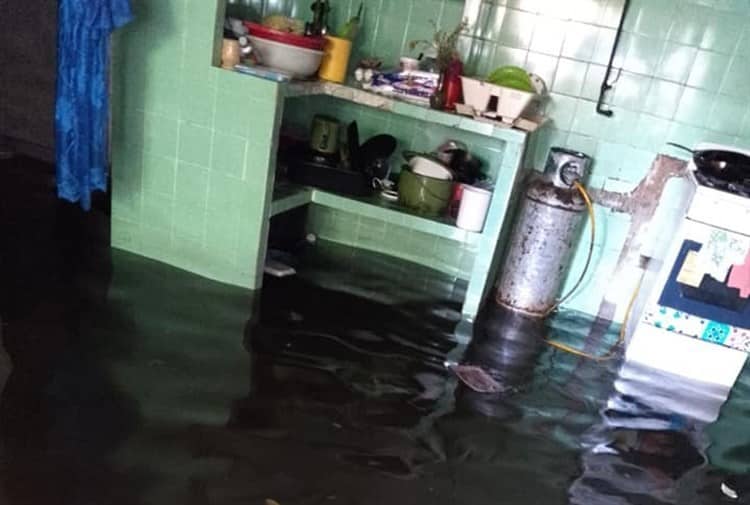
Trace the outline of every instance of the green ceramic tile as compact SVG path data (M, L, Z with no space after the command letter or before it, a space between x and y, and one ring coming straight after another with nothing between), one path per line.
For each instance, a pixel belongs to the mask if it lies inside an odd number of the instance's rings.
M171 197L157 194L144 192L142 203L142 222L153 228L164 230L168 235L171 231L173 220L173 201Z
M119 178L112 181L112 190L113 194L112 201L112 215L119 219L134 223L141 223L142 193L139 181L134 175L132 179Z
M528 54L527 50L501 46L497 46L493 58L493 66L497 67L509 65L524 67L525 65Z
M596 64L590 64L587 67L582 89L579 96L588 100L598 100L600 93L601 87L606 75L606 67ZM611 91L605 98L605 103L610 103L612 98L613 91Z
M210 164L213 133L211 129L199 126L189 122L185 121L180 124L179 145L179 149L178 156L180 161L208 168Z
M229 216L224 213L209 212L207 216L207 222L211 224L206 228L206 243L212 248L216 250L234 251L238 249L240 234L253 233L253 230L241 226L241 222L238 216Z
M721 87L726 72L730 64L730 56L719 54L711 51L699 50L696 56L693 67L687 82L688 86L694 87L710 91L718 91Z
M209 182L208 209L212 211L232 211L241 208L245 195L248 193L246 184L221 172L214 171L210 173Z
M176 0L167 2L152 2L148 3L148 8L133 9L137 17L139 26L152 30L162 30L166 27L178 27L183 25L186 20L186 0Z
M686 82L694 65L697 52L695 47L669 42L667 42L659 63L656 68L654 75L661 79L682 83Z
M692 147L696 145L700 142L704 142L707 132L705 128L703 128L675 122L671 126L668 138L669 141Z
M216 90L207 80L204 81L185 81L180 89L180 118L196 125L206 127L212 127L214 116L214 107Z
M560 55L566 35L570 28L569 22L552 18L540 17L535 25L533 37L530 46L530 50L536 52L556 56Z
M741 98L719 95L715 100L706 124L707 128L729 135L737 135L740 133L745 113L748 109L748 102L746 97Z
M681 98L684 89L681 85L665 81L658 80L654 80L648 94L645 98L645 102L643 110L656 116L669 119L673 118Z
M143 146L144 150L152 154L167 157L176 157L177 153L178 135L178 120L154 114L146 113L144 117L143 134Z
M748 24L748 18L730 13L725 13L713 12L707 23L706 30L699 46L703 49L729 55L733 53L738 45L739 40L738 36Z
M204 208L193 205L177 203L174 208L174 216L173 231L175 239L185 239L194 241L199 244L203 244L206 230L206 213Z
M619 78L615 86L612 102L614 105L631 110L639 110L643 104L643 97L647 95L652 83L652 78L637 74L623 73Z
M596 43L593 50L592 62L601 65L607 65L610 59L616 36L616 30L609 28L601 27L597 29L597 36ZM622 60L627 53L629 41L627 34L623 34L620 41L616 55L616 67L622 66Z
M721 93L737 97L746 97L750 96L750 78L747 77L750 70L750 57L746 56L741 56L738 54L732 59L721 86Z
M598 1L591 2L587 1L585 2L577 2L574 9L570 9L569 14L574 21L593 24L598 24L602 16L602 8L605 6L606 2Z
M612 28L616 28L619 26L622 16L624 2L621 0L606 0L606 2L599 2L599 6L601 13L598 23L600 25Z
M464 8L464 2L459 0L444 0L443 7L439 20L435 19L443 29L449 29L456 26L463 18Z
M377 26L377 32L373 42L379 54L393 56L400 55L406 43L405 37L407 29L408 13L409 5L405 5L397 0L384 0L380 12L381 20L387 19L388 22L380 22Z
M215 131L212 150L213 154L211 165L212 170L218 171L236 178L242 178L245 166L245 159L247 147L247 141L242 137L216 132Z
M213 41L209 39L187 37L185 40L185 49L182 54L181 59L183 68L192 71L189 73L186 72L185 79L189 79L214 80L214 85L217 73L208 67L212 64L214 49Z
M566 59L560 59L558 65L554 80L551 89L556 93L573 96L579 96L582 90L588 67L586 63L574 60Z
M217 93L214 120L214 129L222 133L240 136L247 136L253 117L246 111L248 102L243 96L220 91Z
M577 102L575 98L569 96L558 94L553 94L547 107L547 113L552 119L556 128L563 130L569 130L574 119Z
M520 49L528 49L531 43L532 38L537 17L533 14L509 8L506 13L498 40L498 43L504 46Z
M578 150L585 153L589 153L596 152L599 142L597 138L589 135L581 134L574 132L570 132L568 135L566 140L563 145L571 149Z
M613 116L608 119L599 133L598 137L612 142L627 143L632 143L633 139L633 131L637 123L639 113L635 111L617 107L612 105Z
M742 126L739 135L744 138L750 138L750 108L746 108L745 112ZM750 146L747 147L750 148Z
M180 161L178 162L176 182L176 191L175 198L178 203L195 206L203 208L206 206L208 191L208 181L209 171L205 168Z
M617 175L619 179L636 185L647 176L650 170L655 157L652 151L628 147L625 153L624 160ZM608 230L607 243L612 242L612 237L610 236L611 230Z
M680 122L692 125L704 125L711 110L715 95L710 92L687 87L684 91L675 115L675 119Z
M143 154L141 150L133 147L123 145L113 150L111 158L112 168L112 180L123 184L122 188L128 190L135 190L140 191L141 187L142 171L142 160Z
M706 29L706 25L708 21L712 16L712 11L710 8L690 3L682 2L676 12L668 31L667 38L668 40L686 45L697 46L702 42Z
M133 222L117 218L113 218L111 224L111 242L113 247L134 251L139 250L141 246L141 238L140 225L135 222Z
M144 152L142 161L143 171L143 191L171 197L174 193L176 168L177 163L176 159L163 157Z
M663 40L656 38L637 35L631 35L628 50L626 54L623 66L624 70L635 73L647 75L651 75L657 67L665 45Z
M633 0L625 22L624 30L651 37L663 37L664 27L669 25L673 18L678 7L678 0Z
M488 19L487 26L484 31L484 35L486 39L493 41L499 40L507 10L505 6L495 5L491 5L491 11Z
M639 116L637 125L634 131L634 136L633 141L635 146L655 152L659 152L667 140L671 122L667 119L661 118L647 113L643 113Z
M592 61L593 56L599 34L599 28L593 25L570 22L567 29L561 55L566 58L570 58L582 61Z
M590 153L594 158L594 166L591 176L603 176L607 177L613 174L617 174L625 161L625 146L609 142L599 142L596 153Z
M216 20L218 0L185 0L187 3L187 16L185 30L188 37L205 40L213 40L217 19Z
M170 230L159 228L145 224L141 224L140 229L140 247L138 253L154 258L160 258L165 261L173 256L172 242L170 232Z
M750 26L746 26L743 30L739 38L738 45L736 51L738 55L745 56L750 56Z

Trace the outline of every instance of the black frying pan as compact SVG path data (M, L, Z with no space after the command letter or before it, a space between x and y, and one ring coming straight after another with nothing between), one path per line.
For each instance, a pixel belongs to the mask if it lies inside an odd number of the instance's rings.
M697 151L682 145L671 142L667 144L680 149L689 152L693 155L693 160L698 170L705 175L731 183L744 181L750 179L750 157L740 153L722 150L701 150Z

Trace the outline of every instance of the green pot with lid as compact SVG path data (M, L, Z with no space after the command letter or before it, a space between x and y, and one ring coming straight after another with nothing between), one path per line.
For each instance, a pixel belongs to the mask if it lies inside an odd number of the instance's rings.
M436 216L445 212L451 200L453 189L453 181L449 179L440 179L414 173L409 166L404 166L399 179L398 190L400 204L420 214L427 216Z

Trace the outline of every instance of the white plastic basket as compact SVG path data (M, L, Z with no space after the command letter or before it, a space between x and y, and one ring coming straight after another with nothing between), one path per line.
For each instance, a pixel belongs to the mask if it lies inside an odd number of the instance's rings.
M498 118L507 123L512 123L523 115L538 95L532 93L495 85L476 79L461 76L465 104L472 107L478 114ZM497 97L497 107L490 111L490 106L493 97Z

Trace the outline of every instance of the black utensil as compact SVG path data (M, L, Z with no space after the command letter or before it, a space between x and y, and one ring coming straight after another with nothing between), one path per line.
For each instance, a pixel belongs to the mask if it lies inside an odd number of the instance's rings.
M350 167L355 170L358 170L360 166L360 150L361 150L358 124L356 121L352 121L349 125L347 131L347 142L349 154Z
M397 147L397 141L395 137L385 134L373 136L360 147L358 157L359 157L361 170L365 173L375 178L382 179L387 177L390 170L389 158L393 155Z
M486 178L481 171L482 165L482 161L467 151L463 150L455 150L453 154L450 165L451 170L454 172L457 182L473 184Z

